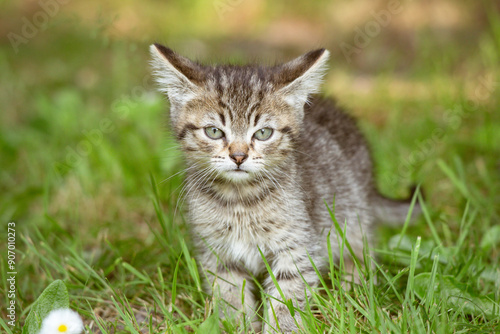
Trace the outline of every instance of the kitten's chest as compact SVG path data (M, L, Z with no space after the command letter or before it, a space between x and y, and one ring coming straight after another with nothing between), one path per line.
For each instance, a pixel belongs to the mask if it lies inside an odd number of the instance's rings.
M196 232L205 238L222 241L235 240L242 243L257 244L267 243L273 239L273 234L282 232L286 230L286 222L290 213L276 204L268 201L259 201L248 205L240 203L222 203L214 199L209 199L201 200L199 198L191 201L189 206L191 221L192 225L196 228Z
M190 197L189 204L190 221L194 234L203 239L206 244L219 254L226 254L234 259L243 261L250 267L255 267L255 263L260 263L260 257L259 249L266 255L284 247L287 241L293 239L294 229L292 225L295 221L294 216L294 210L291 209L290 200L285 200L278 196L269 196L246 201L224 201L214 195L202 195Z
M221 206L214 203L210 206L208 202L204 205L194 206L190 213L193 231L198 237L202 238L204 243L222 259L240 262L248 269L256 273L261 272L263 265L261 252L266 258L284 246L281 240L289 240L292 232L286 227L285 213L280 210L273 210L264 203L249 208L240 204L234 204L230 206Z

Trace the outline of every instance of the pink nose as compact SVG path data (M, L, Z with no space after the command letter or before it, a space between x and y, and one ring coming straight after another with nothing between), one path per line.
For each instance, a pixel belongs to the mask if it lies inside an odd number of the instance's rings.
M234 161L237 165L239 167L248 157L248 155L242 152L236 152L234 153L229 155L229 156L233 162Z

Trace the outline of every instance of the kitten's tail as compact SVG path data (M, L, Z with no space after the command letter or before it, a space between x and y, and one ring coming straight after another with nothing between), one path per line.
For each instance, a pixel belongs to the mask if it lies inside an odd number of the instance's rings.
M393 226L401 225L405 223L406 220L411 207L412 198L416 195L417 187L412 187L412 194L409 198L401 200L390 199L383 196L376 192L374 194L371 199L371 203L376 220L378 222ZM422 212L420 204L416 200L411 212L410 223L415 221Z

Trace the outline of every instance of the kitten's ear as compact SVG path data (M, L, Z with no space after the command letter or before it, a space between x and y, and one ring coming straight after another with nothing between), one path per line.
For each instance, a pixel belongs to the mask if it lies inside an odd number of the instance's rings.
M171 104L176 105L183 104L194 97L199 90L200 86L204 80L204 67L176 53L170 49L162 45L154 43L150 46L150 50L152 57L151 63L153 68L153 72L159 85L159 90L167 94Z
M309 94L319 93L322 80L327 68L327 63L329 56L329 51L325 49L319 49L305 54L291 61L280 66L275 78L279 84L284 85L278 92L284 95L285 99L288 103L301 109L307 101Z

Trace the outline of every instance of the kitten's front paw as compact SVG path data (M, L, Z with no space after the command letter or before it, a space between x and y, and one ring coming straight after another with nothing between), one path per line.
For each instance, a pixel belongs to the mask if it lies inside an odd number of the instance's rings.
M296 312L295 318L291 316L290 312L286 306L282 304L278 305L274 305L274 315L271 309L268 313L268 319L264 326L262 333L265 334L271 334L284 333L286 334L299 333L299 327L301 323L300 315Z
M231 326L237 326L239 333L242 329L246 332L253 329L253 332L258 333L260 332L262 327L261 323L258 319L257 313L251 309L245 313L243 309L237 310L228 305L224 305L219 311L219 315L220 319L228 322L232 324ZM220 325L222 330L224 330L224 326L221 320Z

